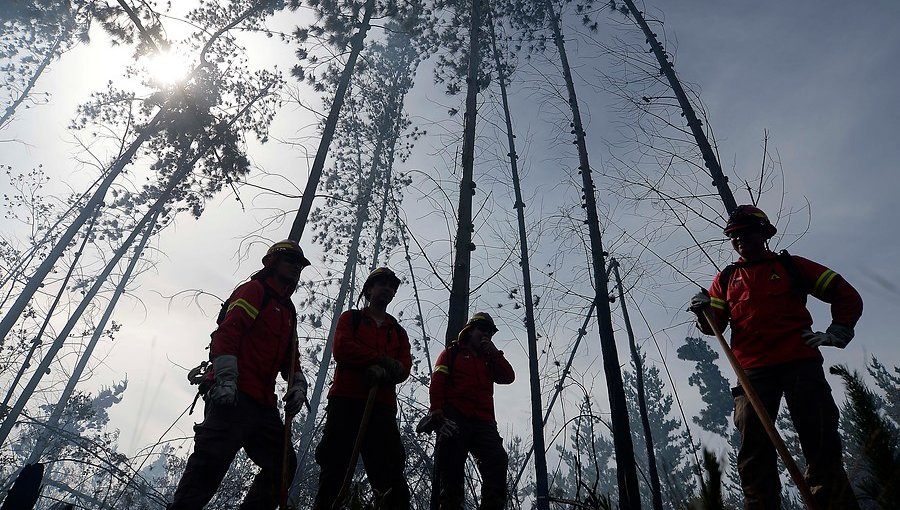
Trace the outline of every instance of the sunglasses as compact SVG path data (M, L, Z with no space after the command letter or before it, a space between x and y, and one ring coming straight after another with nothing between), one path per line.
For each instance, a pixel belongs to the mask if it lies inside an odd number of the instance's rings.
M291 254L284 254L280 256L280 260L290 264L305 264L305 259L299 255L290 253Z
M489 336L493 336L495 334L495 330L488 324L474 323L474 327L479 330L485 334Z

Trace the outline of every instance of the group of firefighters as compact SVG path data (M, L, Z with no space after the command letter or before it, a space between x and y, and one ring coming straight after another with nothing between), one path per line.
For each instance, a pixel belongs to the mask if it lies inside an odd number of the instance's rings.
M824 374L820 346L846 347L862 312L862 301L856 290L836 272L805 258L771 252L767 243L777 230L762 210L750 205L738 207L730 216L724 231L740 258L717 276L710 288L692 297L689 309L698 315L698 327L707 335L731 325L731 349L771 417L775 415L784 396L806 461L805 478L820 509L858 509L843 463L836 406ZM203 421L195 426L195 444L169 509L201 509L210 501L240 448L260 468L243 502L241 509L274 509L283 499L298 462L276 407L275 382L279 373L290 383L283 399L287 421L305 404L308 384L300 368L296 338L296 313L290 299L298 284L301 270L311 264L296 241L288 240L273 244L262 260L264 267L231 294L211 341L211 368L201 386L205 403ZM314 456L321 470L313 509L330 510L345 503L347 472L355 469L356 455L361 456L378 509L410 509L410 489L404 475L406 455L397 421L397 386L408 378L413 364L408 334L387 310L401 282L390 268L377 268L367 277L361 292L366 304L362 309L346 311L339 317L332 348L336 366L329 394L323 434ZM508 457L497 428L492 385L513 383L514 369L491 339L498 330L489 314L480 311L471 317L452 344L439 355L431 377L429 410L417 430L436 434L435 460L441 510L463 509L465 461L471 453L482 476L480 509L499 510L506 506ZM737 466L747 509L780 509L781 493L775 448L741 386L732 390L735 403L734 420L741 437ZM831 305L832 324L823 332L812 331L813 320L805 304L809 294Z

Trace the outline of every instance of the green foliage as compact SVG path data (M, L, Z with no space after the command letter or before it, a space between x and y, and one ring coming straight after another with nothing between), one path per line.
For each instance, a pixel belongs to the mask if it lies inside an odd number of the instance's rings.
M693 416L693 422L704 429L722 436L728 436L727 431L730 425L729 418L734 408L734 404L731 398L728 382L722 374L715 362L719 355L702 338L687 337L684 344L678 348L677 353L679 359L695 362L695 369L688 379L689 385L698 387L702 399L706 406L700 410L699 416Z
M858 372L849 370L845 365L831 366L830 372L843 378L847 392L847 399L842 409L845 422L845 430L852 443L851 448L859 454L854 457L853 465L858 471L854 477L856 485L857 495L860 501L873 503L878 508L886 510L895 506L900 499L900 431L897 423L884 412L879 405L884 400L866 385ZM885 374L883 366L874 362L870 364L869 370L879 374ZM890 379L880 379L878 384L886 384L888 388L896 390ZM895 400L898 392L888 393L890 400Z
M691 463L693 457L689 438L682 422L673 412L674 399L665 389L659 370L656 366L648 366L645 355L640 353L644 370L644 386L647 410L662 490L664 508L674 508L677 502L685 499L696 490ZM642 472L648 473L649 467L646 451L646 445L637 405L636 377L632 371L627 371L622 375L629 409L635 456ZM641 483L642 500L652 501L649 483ZM641 477L642 482L649 477Z

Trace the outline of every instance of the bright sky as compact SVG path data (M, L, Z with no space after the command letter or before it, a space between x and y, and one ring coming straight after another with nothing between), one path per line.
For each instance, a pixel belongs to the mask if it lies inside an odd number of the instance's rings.
M765 131L769 134L768 149L780 159L784 174L784 209L800 211L808 203L812 213L808 232L789 249L835 269L858 288L865 301L865 313L857 329L857 339L844 351L826 350L826 362L861 367L872 354L891 366L900 364L900 348L896 342L900 304L899 234L893 205L900 186L896 173L900 152L895 129L900 116L900 77L895 64L900 58L900 3L890 0L850 6L845 2L702 2L692 0L665 5L664 32L680 78L699 89L719 144L721 164L734 183L758 175ZM115 319L125 325L115 344L100 347L100 365L85 386L92 389L128 377L129 387L123 402L112 410L113 425L121 429L122 451L131 453L160 438L187 437L200 414L180 419L172 431L165 431L191 402L194 388L187 385L184 371L203 358L218 304L212 297L200 298L201 310L190 298L163 299L189 289L202 289L221 298L256 269L266 246L257 242L238 258L240 240L258 227L272 205L295 209L297 202L260 198L245 201L248 210L242 212L232 195L223 195L213 200L200 220L181 217L154 242L156 265L132 286L132 296L121 303ZM51 104L22 111L0 137L0 162L21 173L41 163L57 188L82 190L88 174L73 162L79 150L66 128L76 105L109 80L118 80L129 60L130 49L108 47L98 32L92 45L82 45L62 57L39 83L39 90L52 93ZM513 105L525 167L525 191L531 216L555 213L559 203L577 201L570 185L562 185L575 157L568 135L553 138L562 103L531 84L512 84ZM399 169L446 176L446 162L434 151L453 136L462 115L447 123L446 107L462 108L463 97L448 97L431 80L430 65L420 68L417 85L406 104L415 124L440 119ZM658 299L642 298L655 330L668 329L657 337L683 399L696 403L695 391L686 384L689 366L678 361L674 352L684 336L693 332L683 308L695 287L678 278L654 292ZM598 83L596 47L570 44L589 125L594 170L605 168L618 131L606 122L615 102L588 85ZM527 436L527 382L523 332L517 328L498 333L499 342L516 366L520 377L512 387L497 390L501 429ZM299 195L309 163L304 152L277 142L249 147L253 164L293 181ZM418 235L430 240L444 239L435 250L449 247L442 218L420 216L428 181L418 178L404 205ZM291 105L278 116L272 130L275 140L315 135L308 112ZM255 67L277 62L284 72L291 66L292 52L273 53L264 41L252 40L247 55ZM428 325L431 338L443 338L446 293L432 292ZM591 377L602 377L594 325L577 368ZM483 160L488 153L506 154L496 133L486 128L478 142ZM474 306L494 307L501 299L483 292L474 297ZM797 235L806 223L806 210L797 213L786 231ZM777 192L763 197L761 207L777 211L783 198ZM479 188L502 193L495 169ZM611 211L612 222L634 223L620 204ZM271 241L287 237L288 224L263 232ZM816 327L828 327L827 307L815 306ZM555 245L543 238L539 260L550 260ZM552 347L563 362L569 339L559 338ZM493 105L482 110L496 124L503 123ZM624 334L617 335L622 363L627 353ZM606 395L600 378L593 393L605 403ZM645 326L634 325L642 343L650 338ZM652 362L661 362L652 343L645 343ZM319 109L322 101L307 94L306 103ZM307 151L314 152L317 137L304 140ZM176 21L166 20L170 34L181 30ZM652 16L660 16L655 2L644 9ZM706 229L703 240L718 238L715 230ZM701 283L707 284L715 271L710 266ZM392 261L405 274L402 255ZM739 202L747 202L747 193L735 190ZM507 328L516 322L503 315ZM609 226L611 235L624 227ZM537 73L522 69L534 81Z

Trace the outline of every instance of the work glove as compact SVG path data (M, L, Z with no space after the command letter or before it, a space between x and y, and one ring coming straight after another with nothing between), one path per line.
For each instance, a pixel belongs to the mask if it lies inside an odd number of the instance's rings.
M452 420L448 418L445 418L443 423L437 431L437 439L438 441L452 437L458 433L459 429L458 425Z
M377 364L374 364L367 367L364 373L365 380L370 387L389 383L387 371L381 366Z
M854 336L854 331L852 327L845 326L838 324L833 324L824 332L814 332L810 329L803 332L802 336L808 346L816 348L824 346L831 346L840 348L844 348Z
M405 372L403 364L399 361L384 355L377 364L386 371L386 376L389 380L389 382L395 384L400 382L404 379Z
M282 399L285 403L285 412L286 416L294 416L299 412L303 404L307 401L308 383L303 373L299 371L294 373L291 386Z
M458 432L459 428L457 424L452 420L446 418L442 410L438 409L432 411L420 420L416 428L416 433L426 433L435 432L437 436L437 440L445 439L453 436Z
M702 315L703 311L709 307L711 303L711 299L708 291L704 289L696 294L691 298L688 310L693 312L698 315Z
M236 356L232 355L220 355L213 359L213 369L215 377L215 381L207 393L207 397L214 405L227 405L234 406L237 402L237 385L238 369Z
M430 412L421 418L416 427L416 433L430 433L436 431L444 422L445 418L442 410L438 409Z

